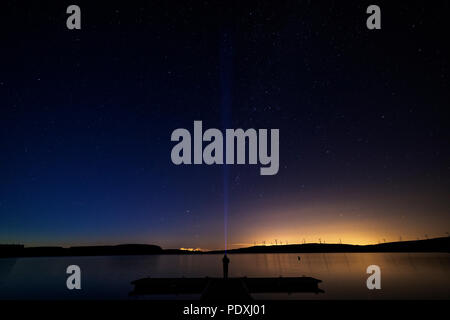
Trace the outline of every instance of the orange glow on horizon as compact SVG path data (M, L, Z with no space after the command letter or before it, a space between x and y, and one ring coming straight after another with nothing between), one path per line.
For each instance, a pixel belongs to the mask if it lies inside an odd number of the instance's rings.
M370 201L355 196L352 201L339 199L325 203L317 202L301 203L288 203L277 205L275 210L271 207L247 209L229 219L231 232L228 237L229 249L233 249L258 245L262 246L311 243L366 245L388 242L407 241L446 236L447 225L440 219L431 220L427 214L429 208L425 209L418 205L414 206L397 204L393 205L387 205L389 198L382 202ZM246 221L242 221L250 210L253 211L257 210L258 219L253 218ZM248 214L251 218L256 215ZM245 231L241 226L245 226Z

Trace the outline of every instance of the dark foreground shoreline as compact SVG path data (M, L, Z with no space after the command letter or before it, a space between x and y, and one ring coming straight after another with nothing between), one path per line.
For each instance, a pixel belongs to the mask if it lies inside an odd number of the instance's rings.
M328 244L319 244L315 243L283 245L261 246L257 246L228 250L227 253L336 253L364 253L387 252L441 252L450 253L450 237L442 237L424 240L395 242L370 245ZM123 255L151 255L174 254L223 254L224 250L214 251L191 251L176 249L164 249L157 245L137 244L128 244L108 246L84 246L64 248L65 247L26 247L23 245L0 245L0 258L11 257L49 257L72 256L100 256Z

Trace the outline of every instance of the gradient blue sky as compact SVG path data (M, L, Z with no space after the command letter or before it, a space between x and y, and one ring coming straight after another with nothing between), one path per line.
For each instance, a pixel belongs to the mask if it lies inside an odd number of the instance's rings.
M258 243L315 241L365 243L440 236L449 230L449 122L446 116L449 103L449 49L447 39L435 32L445 25L445 2L407 6L384 3L383 29L373 33L365 28L364 3L279 3L263 2L231 5L193 2L166 4L140 2L134 6L97 6L82 1L83 26L80 32L65 29L65 4L50 7L6 5L7 35L2 39L0 85L0 243L23 243L27 245L72 245L128 243L154 243L166 247L224 248L224 184L228 193L228 247ZM225 182L223 166L174 166L170 160L172 130L180 127L192 130L193 120L202 120L205 128L280 128L280 170L276 176L259 176L259 166L229 166Z

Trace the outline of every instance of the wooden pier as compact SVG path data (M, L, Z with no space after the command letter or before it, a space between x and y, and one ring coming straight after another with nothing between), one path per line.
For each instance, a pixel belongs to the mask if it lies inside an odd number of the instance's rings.
M306 292L318 294L325 292L318 287L321 280L309 277L248 278L246 277L223 279L225 278L183 278L145 278L133 281L134 289L130 294L134 296L141 295L153 295L170 294L174 295L187 294L200 294L202 300L210 301L233 300L252 300L251 294L256 293L293 293Z

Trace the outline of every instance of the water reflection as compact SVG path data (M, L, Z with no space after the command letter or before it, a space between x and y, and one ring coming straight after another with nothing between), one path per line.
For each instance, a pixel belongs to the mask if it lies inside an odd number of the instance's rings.
M0 259L0 288L2 284L6 279L7 279L15 264L17 259L15 258L7 258L5 259Z
M334 253L328 254L311 253L307 254L230 254L229 277L291 277L308 276L323 280L321 287L326 293L321 295L307 294L257 294L254 298L277 299L450 299L450 255L445 253ZM0 259L0 299L129 299L128 294L133 288L131 281L146 277L218 277L222 276L221 255L155 255L149 256L80 257L41 258ZM65 285L66 277L65 269L71 264L80 265L82 272L82 289L78 292L67 290ZM367 290L366 285L366 267L373 264L381 267L381 290Z

